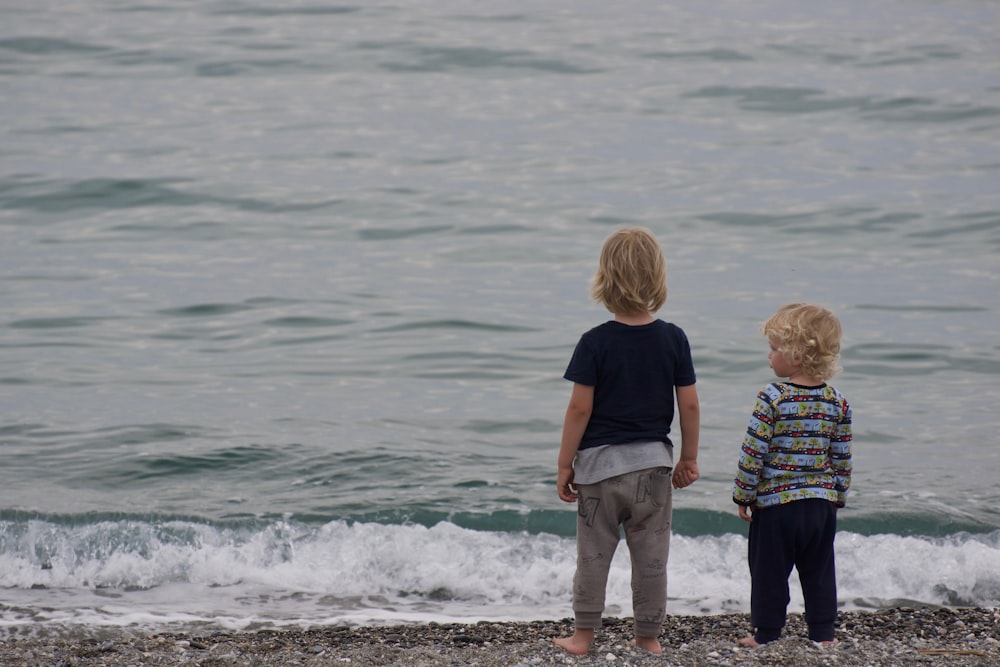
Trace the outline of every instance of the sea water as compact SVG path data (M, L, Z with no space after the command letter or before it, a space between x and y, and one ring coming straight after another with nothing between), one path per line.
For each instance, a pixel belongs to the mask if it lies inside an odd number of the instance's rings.
M99 629L107 626L251 629L295 625L569 617L576 511L555 497L555 458L569 387L561 377L579 334L610 316L587 297L601 242L616 227L642 224L658 234L668 257L670 296L660 316L681 326L691 339L702 405L701 480L676 494L669 574L669 613L694 615L749 610L745 528L729 498L740 442L756 392L771 378L759 325L779 304L808 299L836 310L844 325L843 370L833 381L855 408L855 475L836 544L841 607L866 610L892 604L1000 606L1000 418L1000 262L1000 8L981 2L654 2L331 2L101 2L5 2L0 12L0 622L6 633ZM608 615L631 614L627 551L619 549L609 582ZM792 610L803 607L793 576Z

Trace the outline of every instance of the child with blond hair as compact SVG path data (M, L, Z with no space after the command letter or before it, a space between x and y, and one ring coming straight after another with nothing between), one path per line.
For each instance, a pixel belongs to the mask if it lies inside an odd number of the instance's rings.
M794 566L797 570L803 593L809 638L815 642L834 643L834 627L837 615L837 595L834 550L838 508L845 507L852 471L852 411L844 395L825 382L836 373L842 328L836 316L825 308L805 303L791 303L780 308L761 328L770 343L769 362L776 376L787 380L770 383L759 392L742 445L732 499L739 507L739 516L749 523L748 561L751 577L751 623L755 633L738 641L740 645L753 647L778 639L784 626L789 598L789 577Z
M563 501L577 503L577 565L573 588L574 634L552 641L572 654L583 655L589 649L602 622L607 580L613 555L623 530L631 559L635 645L653 653L662 653L659 637L666 608L667 572L672 510L672 488L685 488L699 478L697 462L700 410L689 343L682 329L653 316L667 298L665 259L658 241L647 229L619 229L604 242L591 293L615 318L588 331L580 338L564 376L574 383L564 422L558 461L557 493ZM681 451L675 465L670 431L674 415L675 395L681 435Z

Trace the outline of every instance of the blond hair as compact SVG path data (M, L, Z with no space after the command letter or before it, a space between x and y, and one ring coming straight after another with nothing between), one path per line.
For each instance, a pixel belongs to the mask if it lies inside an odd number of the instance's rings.
M630 315L655 312L662 306L667 297L666 264L661 246L649 230L642 228L625 228L615 232L606 239L601 251L598 269L593 279L591 294L594 300L602 303L610 312Z
M803 371L810 376L825 380L836 374L841 369L837 366L842 330L838 318L830 311L819 306L805 303L790 303L779 308L774 315L765 322L761 332L777 343L776 347L789 358L800 363Z

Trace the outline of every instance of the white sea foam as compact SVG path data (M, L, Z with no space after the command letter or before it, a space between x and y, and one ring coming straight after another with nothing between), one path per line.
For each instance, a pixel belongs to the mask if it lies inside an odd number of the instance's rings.
M0 609L0 626L49 625L161 626L207 624L233 630L264 626L563 618L571 615L570 603L576 550L572 539L543 534L480 532L442 523L432 527L333 522L317 527L283 521L248 531L179 522L156 526L139 522L114 522L68 527L33 521L29 530L14 531L9 523L1 525L5 548L0 555L0 580L8 606ZM1000 530L990 534L929 538L841 533L837 543L839 595L844 608L864 608L896 603L1000 607ZM720 536L673 536L669 566L669 612L676 614L705 614L749 610L749 589L745 537L731 534ZM607 615L628 616L631 612L628 554L623 544L614 558L607 594ZM803 609L801 593L793 573L790 611Z

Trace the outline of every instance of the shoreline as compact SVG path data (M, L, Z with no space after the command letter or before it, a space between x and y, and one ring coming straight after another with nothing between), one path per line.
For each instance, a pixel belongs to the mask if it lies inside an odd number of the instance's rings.
M840 612L836 646L821 646L806 639L802 614L791 614L782 639L755 649L738 648L735 641L750 632L747 613L706 616L668 616L660 638L665 652L659 656L631 647L632 623L630 618L608 618L588 655L572 656L552 644L551 639L572 632L572 620L377 626L336 626L302 629L193 633L148 632L131 629L99 629L49 637L6 637L0 640L0 663L9 666L61 665L114 667L191 664L205 667L350 665L361 666L413 665L417 666L478 665L483 667L551 665L763 666L767 665L889 667L905 664L980 667L1000 665L1000 608L911 608L901 607L869 612Z

